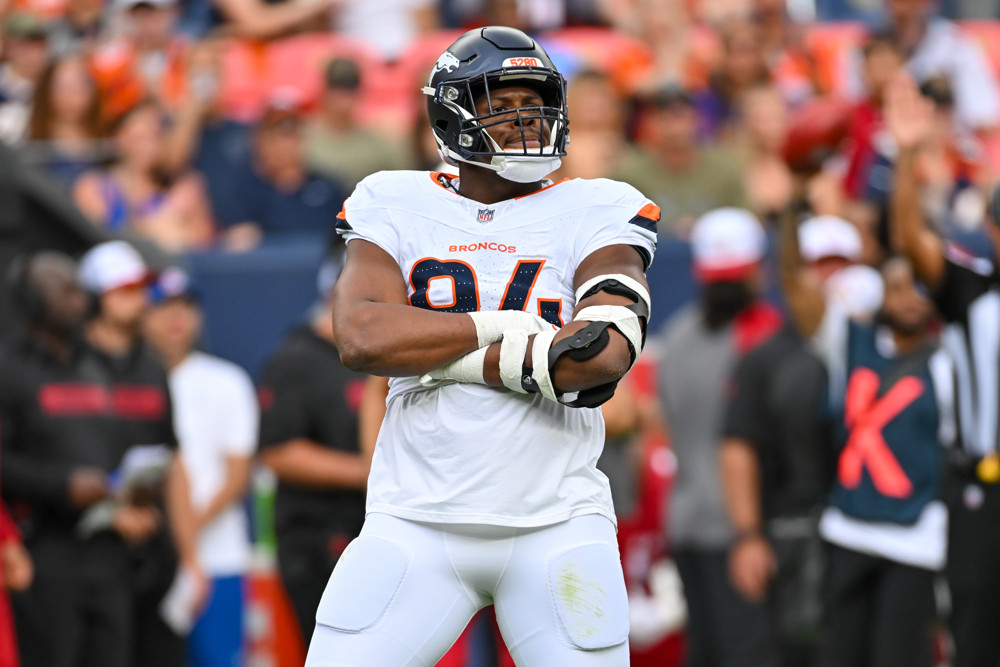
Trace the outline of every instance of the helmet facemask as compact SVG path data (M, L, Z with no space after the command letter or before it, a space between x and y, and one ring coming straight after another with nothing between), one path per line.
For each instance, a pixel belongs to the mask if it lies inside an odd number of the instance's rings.
M437 126L432 128L442 157L448 163L456 166L460 161L491 169L509 180L526 183L538 181L559 167L568 143L568 120L565 79L556 71L548 68L525 67L494 70L465 79L446 80L433 87L425 87L422 92L433 97L433 101L448 110L456 122L438 120ZM543 100L543 106L530 106L480 114L475 111L475 101L485 95L488 109L492 107L491 90L521 85L536 91ZM513 122L520 128L522 140L521 148L505 151L488 132L490 128ZM532 119L539 123L540 147L527 147L532 128L525 129L524 122Z

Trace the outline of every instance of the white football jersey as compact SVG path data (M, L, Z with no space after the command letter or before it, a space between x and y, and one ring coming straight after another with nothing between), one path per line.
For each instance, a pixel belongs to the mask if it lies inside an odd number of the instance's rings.
M447 312L508 309L526 310L560 326L572 319L575 306L574 276L583 259L600 248L617 244L633 245L649 264L655 251L658 208L631 186L608 180L565 180L526 196L486 205L458 195L453 176L425 172L380 172L363 180L346 202L337 228L348 242L359 238L378 245L398 262L412 306ZM533 526L547 525L594 512L615 520L607 478L595 466L604 444L604 425L599 409L568 408L535 394L525 395L474 384L453 384L425 390L415 377L391 378L385 421L381 428L368 485L367 510L418 521Z

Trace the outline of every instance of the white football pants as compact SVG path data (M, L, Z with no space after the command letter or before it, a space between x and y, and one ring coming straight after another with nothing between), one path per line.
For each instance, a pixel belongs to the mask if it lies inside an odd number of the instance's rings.
M493 603L500 631L518 667L619 667L629 665L627 597L614 528L608 518L590 514L549 526L536 528L418 523L382 514L369 514L361 532L343 554L331 576L316 613L317 622L306 660L306 667L431 667L446 653L478 610Z

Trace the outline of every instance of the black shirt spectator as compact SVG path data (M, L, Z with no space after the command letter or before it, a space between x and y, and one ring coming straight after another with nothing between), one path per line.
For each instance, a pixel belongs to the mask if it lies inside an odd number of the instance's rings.
M739 362L733 378L733 395L729 402L723 436L744 440L754 448L760 465L760 486L763 518L765 522L778 517L803 516L824 503L831 484L834 456L828 428L823 419L822 400L826 383L826 375L822 362L812 353L796 330L788 325L748 354Z
M260 390L261 408L260 445L265 463L277 469L278 483L275 505L275 523L281 576L300 622L304 638L308 641L313 629L315 611L330 574L344 548L360 532L365 512L365 496L361 488L315 481L307 486L288 479L269 457L303 439L318 447L350 455L359 454L357 413L366 376L347 370L341 362L337 349L309 326L292 331L266 367Z
M26 540L41 538L74 541L71 532L81 512L72 506L67 495L70 474L77 467L90 467L109 473L119 465L125 450L116 436L109 375L95 354L83 343L76 344L69 359L61 361L26 338L6 347L0 360L0 427L3 431L4 444L2 473L4 494L20 511Z

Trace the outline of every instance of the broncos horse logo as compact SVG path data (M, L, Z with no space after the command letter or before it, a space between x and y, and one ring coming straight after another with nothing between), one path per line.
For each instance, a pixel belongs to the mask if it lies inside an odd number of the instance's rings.
M435 65L435 73L442 70L448 73L450 73L457 69L460 65L460 61L456 56L446 50L438 59Z

